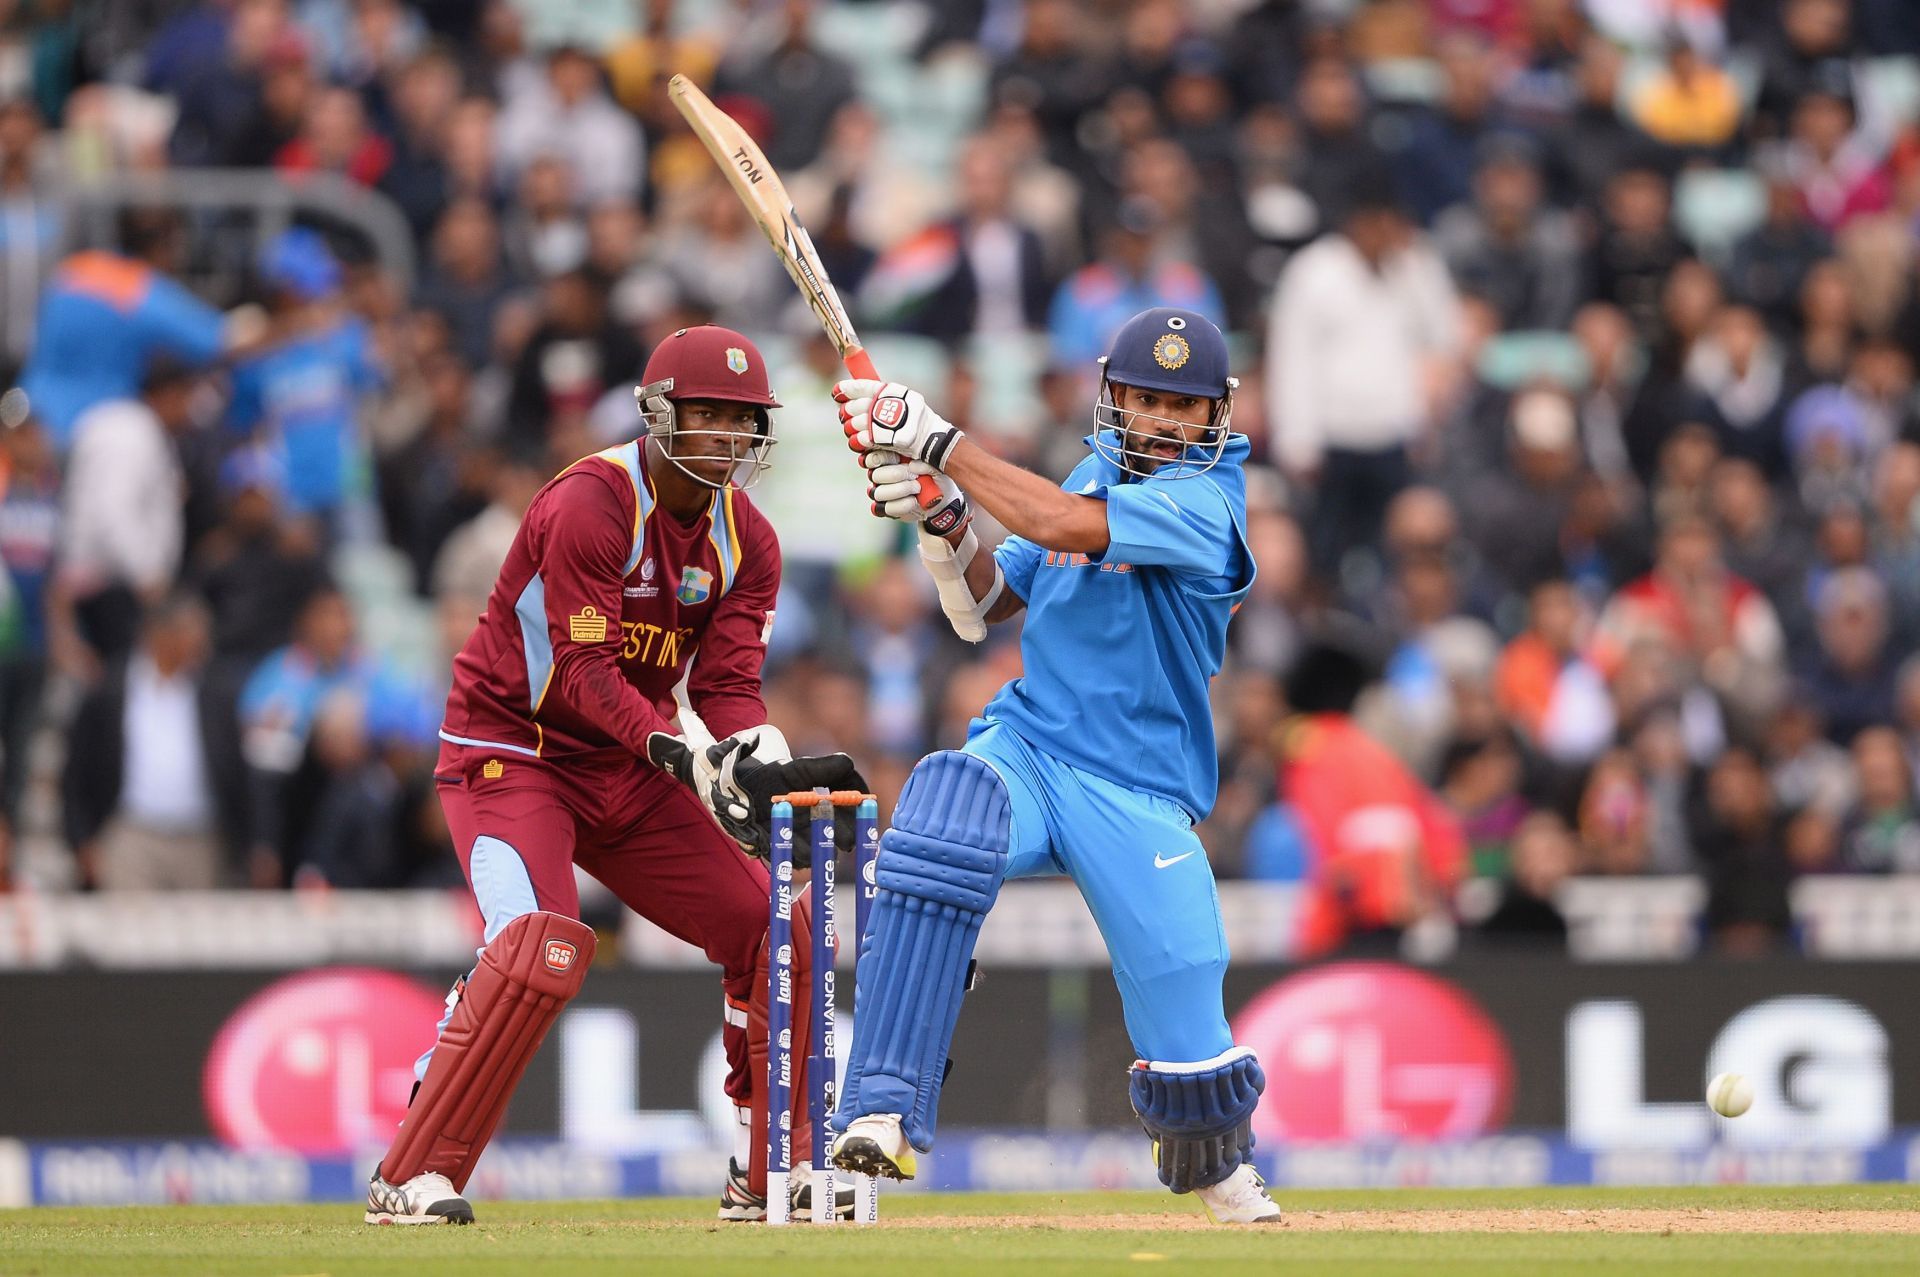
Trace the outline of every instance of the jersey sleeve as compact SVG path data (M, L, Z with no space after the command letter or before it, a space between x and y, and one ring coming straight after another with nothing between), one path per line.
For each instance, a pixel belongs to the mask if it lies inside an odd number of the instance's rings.
M537 576L543 596L546 636L551 648L551 675L544 697L534 688L539 705L555 696L634 753L644 758L649 734L674 730L640 691L623 677L617 665L625 563L633 546L633 516L608 484L591 472L581 470L557 482L568 490L554 493Z
M1030 541L1016 535L1008 535L993 552L1003 574L1006 586L1024 601L1030 601L1032 584L1043 555L1042 548Z
M178 358L194 364L207 364L221 353L224 321L222 313L173 280L156 276L142 307L146 330L155 345Z
M760 518L743 521L742 565L734 585L716 605L703 633L688 676L687 693L691 705L715 736L721 738L768 722L760 680L781 576L779 544L769 525Z
M1221 577L1229 572L1237 539L1227 501L1216 486L1203 480L1112 484L1106 488L1109 546L1099 560L1163 567L1198 576Z

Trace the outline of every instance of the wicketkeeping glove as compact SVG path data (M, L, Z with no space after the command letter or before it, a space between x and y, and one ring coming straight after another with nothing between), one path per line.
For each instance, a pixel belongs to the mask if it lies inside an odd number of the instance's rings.
M866 791L866 782L848 755L841 753L764 762L753 756L759 742L727 738L699 750L682 738L655 732L648 739L648 759L693 790L725 832L748 854L765 861L771 857L771 808L774 795L820 788ZM842 853L853 849L855 811L836 808L835 841ZM794 840L795 866L804 870L811 864L811 843L797 827ZM796 810L797 826L805 827L806 816Z
M921 461L937 472L965 433L933 412L920 393L898 383L849 378L836 384L833 391L850 449L863 454L876 449L897 453L909 461Z

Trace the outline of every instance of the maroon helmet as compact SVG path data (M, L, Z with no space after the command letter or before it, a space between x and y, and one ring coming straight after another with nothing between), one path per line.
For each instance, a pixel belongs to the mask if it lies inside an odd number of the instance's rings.
M739 463L749 468L737 486L749 487L769 465L765 454L775 441L769 409L782 406L771 391L765 360L755 344L741 333L717 325L681 328L660 343L651 356L634 395L650 436L659 442L662 452L690 477L711 487L726 485L695 473L676 456L675 440L692 436L728 436ZM730 430L694 429L681 426L677 404L692 400L747 404L756 408L756 426L751 436Z

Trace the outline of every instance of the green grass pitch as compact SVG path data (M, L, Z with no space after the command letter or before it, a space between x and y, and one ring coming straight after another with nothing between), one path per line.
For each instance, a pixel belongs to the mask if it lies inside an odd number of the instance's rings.
M0 1275L7 1277L424 1277L626 1277L630 1274L778 1277L837 1272L922 1277L954 1273L1235 1273L1252 1269L1359 1277L1377 1274L1803 1274L1920 1273L1920 1186L1864 1186L1832 1188L1301 1191L1277 1194L1290 1219L1285 1227L1206 1227L1192 1200L1137 1193L884 1196L880 1228L719 1225L708 1202L685 1199L556 1203L476 1203L481 1222L469 1228L369 1228L353 1206L98 1209L54 1208L0 1212Z

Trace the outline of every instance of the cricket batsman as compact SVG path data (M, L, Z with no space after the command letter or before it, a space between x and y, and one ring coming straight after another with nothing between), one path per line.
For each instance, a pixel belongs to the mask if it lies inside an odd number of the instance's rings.
M905 385L851 379L834 389L851 447L863 457L875 512L918 525L920 551L955 631L971 641L1024 608L1023 675L1003 688L973 724L964 749L930 754L910 774L880 847L875 904L858 966L857 1017L845 1088L832 1121L836 1166L906 1180L932 1144L946 1059L978 931L1005 878L1065 874L1076 882L1107 944L1137 1059L1127 1076L1131 1104L1152 1142L1160 1180L1176 1193L1195 1192L1217 1223L1270 1223L1281 1215L1252 1164L1251 1120L1265 1080L1251 1049L1233 1043L1221 998L1228 954L1213 875L1193 826L1214 805L1218 772L1208 684L1222 664L1227 624L1256 574L1245 534L1245 437L1229 432L1233 391L1223 334L1194 310L1156 307L1127 321L1104 359L1090 454L1059 488L976 447ZM991 555L978 553L966 493L1013 534ZM942 499L923 508L915 494L922 475L935 475Z
M776 402L760 351L737 331L707 325L679 330L654 350L636 394L646 428L637 440L581 460L549 483L531 503L476 629L456 658L435 777L457 853L484 920L484 943L473 971L454 986L435 1046L420 1060L410 1110L368 1186L367 1222L414 1224L473 1221L462 1191L542 1037L581 986L594 954L595 933L578 920L576 864L642 916L701 949L723 969L727 1089L742 1117L719 1212L728 1221L765 1218L769 870L756 858L769 854L771 795L818 786L865 788L846 755L791 759L780 731L768 723L759 679L781 570L776 534L740 489L767 466ZM793 1112L796 1164L811 1150L803 1102ZM795 1214L811 1217L812 1188L802 1168L793 1187ZM795 962L807 962L804 911L795 908ZM805 1007L796 1002L794 1033L806 1040Z

